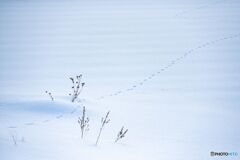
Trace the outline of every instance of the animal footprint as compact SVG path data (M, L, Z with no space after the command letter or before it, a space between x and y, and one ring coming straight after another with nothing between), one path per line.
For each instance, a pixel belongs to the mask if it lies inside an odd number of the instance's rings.
M17 128L17 126L10 126L7 128L13 128L11 129L16 128Z
M43 123L46 123L50 121L51 120L46 119L48 120L44 120Z
M29 123L25 123L25 125L35 125L35 123L31 122Z
M63 115L60 115L56 117L58 119L63 117Z

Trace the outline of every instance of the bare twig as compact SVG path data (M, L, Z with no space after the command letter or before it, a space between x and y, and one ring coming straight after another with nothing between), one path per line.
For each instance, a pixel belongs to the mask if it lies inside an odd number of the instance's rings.
M11 137L15 146L17 146L17 139L15 135L11 134Z
M72 100L70 101L74 102L78 97L82 91L85 84L86 83L82 83L81 81L82 77L82 74L81 74L77 76L76 75L76 80L72 77L68 78L71 80L72 84L72 93L68 94L71 96L72 96Z
M101 134L102 131L104 126L106 125L104 124L108 124L110 122L110 118L109 120L108 118L110 111L108 111L105 117L102 117L101 121L101 125L98 136L96 142L96 146L98 144Z
M53 102L54 100L54 99L51 93L52 92L46 91L45 90L46 95L47 93Z
M86 111L84 106L83 108L82 117L80 118L79 116L78 121L78 122L80 126L81 130L81 137L82 139L84 135L84 131L88 131L89 129L89 119L90 118L86 117L85 113Z
M128 131L128 130L127 128L124 132L124 125L119 132L118 132L116 140L115 138L115 142L116 142L121 139L125 137L125 136Z

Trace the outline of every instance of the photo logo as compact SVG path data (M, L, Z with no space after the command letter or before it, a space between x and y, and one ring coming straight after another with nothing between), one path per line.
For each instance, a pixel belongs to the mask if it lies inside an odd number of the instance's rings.
M236 152L215 152L211 151L210 154L212 157L217 156L238 156L238 153Z

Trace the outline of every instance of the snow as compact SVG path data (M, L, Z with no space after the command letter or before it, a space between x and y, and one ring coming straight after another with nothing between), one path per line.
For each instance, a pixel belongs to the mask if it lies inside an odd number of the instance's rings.
M208 0L197 1L185 0L181 1L173 0L163 2L154 0L122 0L84 1L78 0L62 1L51 0L33 1L28 0L20 1L11 1L1 0L0 5L0 105L0 160L7 160L64 160L68 159L97 160L123 159L128 160L136 159L167 160L197 160L223 158L236 160L240 156L224 157L211 157L209 152L240 152L239 105L240 88L239 59L240 25L239 20L240 14L239 10L240 2L236 0ZM80 102L72 103L68 95L71 91L71 82L68 77L83 74L83 81L87 84L80 96ZM77 121L84 105L86 109L86 113L90 120L90 130L81 140L81 131ZM94 146L101 124L101 118L110 110L110 123L104 127L98 146ZM122 126L129 129L127 135L117 143L113 142ZM46 95L45 90L50 91L54 98L54 102ZM17 145L14 145L13 137L17 140Z

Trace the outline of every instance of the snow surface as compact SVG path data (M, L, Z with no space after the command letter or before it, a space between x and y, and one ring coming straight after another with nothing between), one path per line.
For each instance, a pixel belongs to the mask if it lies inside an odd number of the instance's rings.
M140 159L161 160L192 160L215 159L220 158L210 156L210 151L223 152L240 152L240 131L239 127L240 117L239 99L240 95L239 53L240 49L240 10L240 0L171 0L167 1L147 0L105 0L101 1L91 0L86 1L80 0L44 0L40 1L22 0L0 0L0 156L0 160L102 160L122 159L127 160ZM77 75L82 73L86 84L79 103L71 103L68 95L71 90L71 83L68 77ZM82 141L77 119L81 114L84 105L90 120L90 130ZM94 146L101 123L101 118L109 109L111 122L105 126L98 146ZM118 132L123 125L130 130L126 136L116 144L114 140ZM45 89L51 91L55 99L53 103L45 93ZM220 157L222 159L239 159L239 155L235 157ZM14 146L13 136L18 142Z

